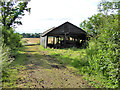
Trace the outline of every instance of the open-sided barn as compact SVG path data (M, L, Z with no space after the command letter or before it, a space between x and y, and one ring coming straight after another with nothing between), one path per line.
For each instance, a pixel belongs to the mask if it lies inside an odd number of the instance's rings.
M86 35L87 37L87 33L85 31L78 27L68 22L66 22L61 25L57 27L54 27L44 32L43 33L40 38L40 43L43 47L44 45L44 48L50 47L59 48L74 47L79 47L84 43L87 38ZM49 36L52 40L52 43L48 43Z

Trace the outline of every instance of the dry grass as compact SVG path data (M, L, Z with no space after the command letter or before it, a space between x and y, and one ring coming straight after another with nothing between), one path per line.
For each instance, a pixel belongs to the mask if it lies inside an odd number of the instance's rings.
M25 43L30 44L35 44L40 43L40 38L24 38L21 40Z
M22 41L23 43L28 44L36 44L40 43L40 38L23 38ZM53 38L51 37L48 38L48 43L53 43Z

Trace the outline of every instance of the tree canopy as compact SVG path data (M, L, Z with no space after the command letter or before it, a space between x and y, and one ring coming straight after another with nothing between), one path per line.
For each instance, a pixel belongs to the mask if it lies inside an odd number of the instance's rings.
M25 11L30 12L30 8L27 8L28 2L20 1L14 1L10 2L12 1L7 1L7 2L3 0L4 1L0 1L0 9L1 15L0 22L1 22L3 26L7 27L9 29L13 24L16 25L14 24L22 25L22 22L19 20L23 17L22 16L26 15L24 13Z
M22 34L23 38L40 38L40 33L22 33L21 36Z

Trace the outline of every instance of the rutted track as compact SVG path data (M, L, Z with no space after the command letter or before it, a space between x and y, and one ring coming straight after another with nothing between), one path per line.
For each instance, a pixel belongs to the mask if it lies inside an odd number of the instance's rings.
M90 87L87 82L83 80L81 75L75 75L70 69L63 65L57 62L56 58L52 57L49 53L45 51L41 51L39 48L39 45L34 45L36 46L26 46L27 48L25 52L25 53L29 54L27 56L28 60L26 61L25 62L25 67L27 68L19 70L19 72L18 77L19 77L17 81L17 87L24 88L30 88L28 87L33 88L90 88Z

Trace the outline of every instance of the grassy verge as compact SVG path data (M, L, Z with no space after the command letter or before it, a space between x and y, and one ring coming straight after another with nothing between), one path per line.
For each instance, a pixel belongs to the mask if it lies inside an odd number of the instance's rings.
M27 58L26 56L28 55L24 52L25 47L23 47L22 46L21 51L19 51L15 59L6 69L6 71L2 77L3 82L2 83L2 87L5 88L15 88L16 86L16 80L18 79L17 76L19 69L21 69L25 68L24 63L25 60L26 62Z

